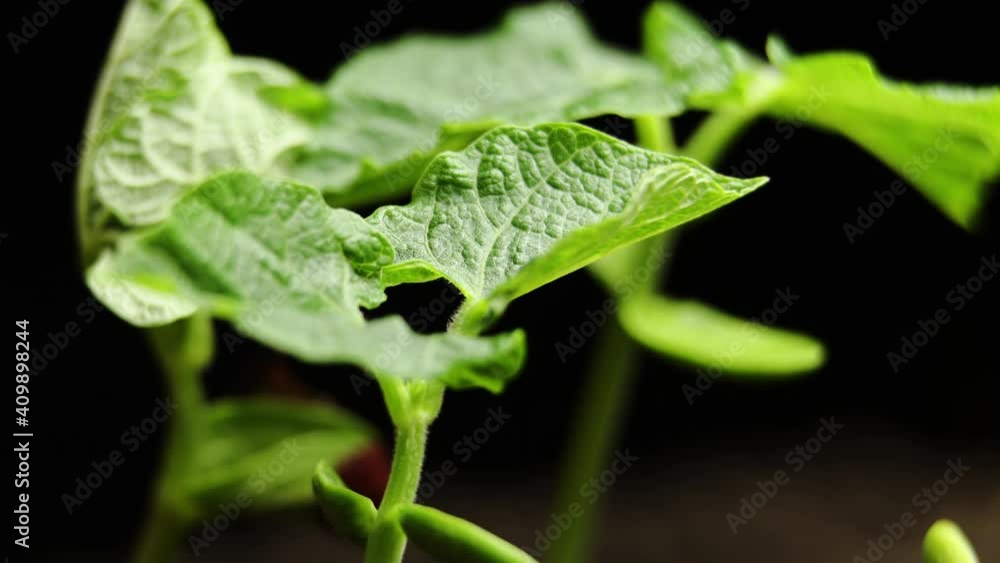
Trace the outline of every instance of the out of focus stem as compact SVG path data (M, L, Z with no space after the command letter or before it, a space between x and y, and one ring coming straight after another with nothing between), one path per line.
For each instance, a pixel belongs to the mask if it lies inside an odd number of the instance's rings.
M176 404L177 408L170 415L167 443L162 455L161 464L148 515L133 555L132 563L170 563L178 559L178 549L188 528L197 520L198 511L188 504L183 494L184 482L192 467L193 458L202 428L201 419L206 406L201 380L202 370L206 361L200 356L204 351L191 352L191 344L204 336L200 331L206 328L195 323L208 322L203 319L195 318L149 331L152 347L167 379L168 396L163 401Z
M559 481L555 505L552 509L554 514L568 514L576 512L570 508L573 503L583 508L583 512L552 546L544 558L545 562L560 563L586 562L593 543L601 507L600 501L594 504L585 503L580 489L599 475L612 462L613 452L622 434L636 374L637 346L622 329L616 319L611 319L598 336L597 348L586 372L581 396L578 400L571 427L573 431Z
M552 508L555 514L566 514L573 503L585 506L583 513L559 539L553 542L545 561L552 563L585 563L589 558L602 503L582 505L580 488L598 476L611 462L622 433L638 372L638 346L624 331L615 318L597 336L596 349L589 365L571 426L573 430L560 475L555 504ZM734 112L711 114L693 134L689 142L680 152L710 167L715 165L736 135L744 130L757 112ZM638 145L659 152L678 153L668 119L654 116L640 116L634 120ZM631 254L637 260L644 260L650 252L663 254L657 272L652 272L644 286L636 288L633 293L653 292L666 276L674 233L667 232L642 242L650 251ZM634 271L644 265L638 262L625 267L625 271ZM628 297L614 296L620 300Z
M758 116L758 111L743 108L716 112L708 116L695 131L682 149L682 154L696 160L709 167L714 167L735 138Z
M581 563L588 560L600 514L601 503L582 503L581 488L599 475L611 462L621 436L637 375L638 346L624 331L616 319L611 319L598 335L596 348L584 377L583 388L570 426L573 430L560 475L553 513L558 514L570 513L572 504L582 505L584 511L552 546L544 559L552 563ZM656 116L640 116L634 121L638 143L645 148L661 152L672 152L675 148L669 120ZM648 245L651 252L656 252L656 245L665 248L669 243L669 235L661 235L641 244ZM657 277L653 271L644 286L635 289L641 293L655 288ZM642 265L632 264L628 272ZM643 258L648 254L643 252L635 255Z

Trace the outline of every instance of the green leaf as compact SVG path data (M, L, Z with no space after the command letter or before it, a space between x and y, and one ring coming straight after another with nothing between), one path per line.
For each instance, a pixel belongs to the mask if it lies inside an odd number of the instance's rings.
M1000 88L936 84L921 85L891 80L881 75L866 55L850 52L830 52L801 56L794 55L778 38L770 38L767 45L770 66L744 54L737 46L716 39L692 16L673 4L657 4L649 11L645 23L645 46L647 54L658 63L667 78L683 82L690 92L687 103L702 109L740 112L750 116L762 113L797 124L804 123L840 134L863 147L918 188L950 218L966 228L971 227L980 208L986 203L988 182L1000 176Z
M393 262L393 250L386 239L352 211L330 209L315 189L295 184L265 181L248 173L229 173L214 178L182 197L162 224L123 236L114 251L108 250L87 273L87 283L102 302L124 319L139 326L164 325L199 309L233 322L239 332L309 362L356 364L378 375L406 379L439 379L453 387L481 386L497 392L518 371L524 359L524 336L520 331L482 339L452 334L415 335L400 317L388 317L366 322L359 307L374 308L385 299L379 276L382 267Z
M463 152L443 154L433 161L416 187L410 205L381 207L368 220L390 238L396 250L396 263L382 272L387 284L421 281L444 275L470 299L472 308L487 307L481 315L496 314L515 298L585 266L616 249L624 247L698 217L752 191L767 180L763 178L743 180L718 175L692 160L641 149L583 126L572 124L549 124L528 129L504 127L493 130Z
M132 0L127 6L92 105L88 144L78 189L86 193L80 201L95 197L125 225L146 225L162 220L177 197L217 172L229 170L268 171L279 153L308 139L305 122L267 102L262 94L277 87L292 88L303 80L277 63L233 56L215 25L211 11L199 0Z
M1000 175L1000 88L967 87L942 85L920 85L891 81L879 74L869 59L860 53L831 52L797 57L789 55L778 66L782 74L782 86L774 92L767 112L790 120L806 114L805 121L815 126L841 134L869 151L919 189L950 218L966 228L971 227L979 209L985 205L988 182ZM771 53L781 52L781 48L773 47Z
M513 10L497 30L475 36L412 35L386 45L368 47L337 71L326 86L332 107L325 117L316 120L317 134L307 147L290 151L285 162L289 175L324 189L332 203L341 205L382 200L412 186L429 160L442 150L461 149L491 127L502 124L531 125L551 121L572 121L607 114L628 116L678 114L682 109L678 91L660 77L656 67L636 56L604 46L594 38L581 17L569 5L553 4Z
M231 170L268 171L279 152L307 140L307 129L294 118L267 104L258 93L262 88L293 83L298 79L285 69L263 60L233 59L202 67L173 92L161 91L142 103L135 104L127 116L118 123L110 136L95 149L95 182L98 196L125 224L144 225L164 220L170 207L185 190L198 184L217 172Z
M694 301L680 301L650 294L639 294L622 302L618 318L625 331L641 344L664 355L700 366L720 365L726 374L790 375L814 370L824 363L825 353L823 345L809 336L772 327L730 316L704 304Z
M979 559L968 539L957 524L949 520L939 520L928 530L923 546L924 559L925 563L978 563Z
M169 89L179 78L190 75L209 61L219 61L228 57L228 47L216 29L211 11L201 2L194 0L131 0L127 4L121 18L96 92L90 117L95 127L88 127L87 135L95 135L126 114L132 104L162 89Z
M312 500L311 477L316 466L321 460L335 465L357 454L373 440L374 431L358 418L344 411L320 404L299 402L285 402L269 399L240 399L223 401L209 406L205 419L204 438L197 445L194 466L184 480L185 496L204 511L217 511L219 503L237 503L240 495L247 495L255 508L267 508L306 503Z
M682 85L686 94L701 97L729 92L740 78L742 72L760 67L762 63L735 43L717 39L701 21L681 7L671 3L655 3L648 9L643 20L643 50L649 58L658 64L669 82Z
M347 488L328 461L322 461L316 467L313 478L313 490L326 518L336 534L349 539L359 545L364 545L374 525L377 515L377 510L370 499Z
M535 559L517 547L487 531L467 521L432 508L419 505L408 505L399 509L399 521L408 538L416 545L441 563L535 563Z

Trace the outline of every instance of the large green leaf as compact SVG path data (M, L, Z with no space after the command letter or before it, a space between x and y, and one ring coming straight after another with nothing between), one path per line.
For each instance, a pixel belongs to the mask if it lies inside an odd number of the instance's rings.
M239 331L305 361L353 363L382 376L415 379L441 379L453 387L480 386L496 391L519 370L524 354L524 339L520 331L483 339L449 334L415 335L399 316L366 321L358 307L374 308L385 299L379 277L382 267L393 262L393 250L385 238L351 211L330 209L316 189L294 184L264 181L249 173L228 173L209 180L182 198L160 225L122 236L115 251L107 251L87 272L88 284L101 301L127 321L140 326L164 325L200 309L234 322Z
M623 327L632 337L645 346L664 355L699 366L719 366L726 374L761 374L774 375L797 374L818 368L824 362L825 352L821 343L805 335L733 317L695 301L679 301L652 294L639 294L622 302L618 318Z
M307 147L291 151L286 162L288 174L324 189L332 202L340 204L376 201L413 186L427 162L439 151L462 148L492 126L500 124L530 125L550 121L571 121L607 114L628 116L676 114L682 109L678 90L660 77L656 67L640 58L602 45L593 37L582 18L569 6L552 4L513 10L497 30L476 36L413 35L387 45L368 47L335 73L326 87L330 102L326 114L316 118L317 135ZM309 105L309 114L314 115L317 106Z
M666 77L681 81L689 91L688 103L703 109L741 112L750 115L762 113L797 124L804 123L845 136L866 149L922 191L946 216L969 228L986 199L988 182L1000 175L1000 88L934 84L920 85L890 80L879 73L866 55L849 52L832 52L801 56L794 55L777 39L768 40L767 50L771 65L744 55L738 47L715 39L696 19L674 4L657 4L646 15L644 45L649 56L659 63Z
M323 461L336 465L357 454L374 439L375 432L360 419L342 410L316 403L291 402L268 399L236 399L212 404L207 410L203 432L204 438L198 443L190 473L184 480L186 497L204 510L218 510L219 503L234 503L241 494L246 494L255 507L283 506L308 502L312 500L312 474L318 462Z
M383 271L386 284L422 281L443 276L456 285L476 307L487 303L492 315L517 297L591 263L610 252L693 219L738 198L766 182L764 178L741 180L716 174L692 160L644 150L580 125L554 124L527 128L497 127L464 151L440 155L432 162L417 185L410 205L381 207L368 220L391 239L396 250L396 263Z
M200 0L133 0L127 5L93 102L87 134L89 141L80 174L81 205L104 206L126 225L149 225L165 218L170 206L183 192L222 170L268 171L279 153L307 140L307 125L295 116L266 101L264 94L276 88L293 88L303 80L275 62L231 56L223 37L215 27L211 11Z

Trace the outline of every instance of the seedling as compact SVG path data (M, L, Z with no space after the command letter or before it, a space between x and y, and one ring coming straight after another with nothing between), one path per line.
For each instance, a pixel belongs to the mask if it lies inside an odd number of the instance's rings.
M766 61L734 44L718 41L679 7L661 3L650 8L644 24L644 57L601 45L575 13L556 5L514 10L497 30L474 37L414 36L365 50L340 67L326 84L311 84L280 63L233 55L201 0L130 0L125 10L94 97L78 179L79 232L87 283L98 299L128 323L147 329L178 405L152 512L134 559L139 563L172 561L184 537L198 554L212 541L189 530L237 507L269 508L316 502L335 531L363 546L368 563L401 562L408 539L441 561L527 562L531 555L464 520L415 503L427 437L447 390L479 388L499 393L521 368L526 354L522 331L485 334L517 298L588 266L618 302L616 318L603 329L567 465L565 490L598 471L613 449L637 344L697 366L734 341L747 324L707 305L671 299L655 290L672 230L760 188L767 178L726 176L710 170L739 132L758 115L795 121L846 136L900 173L947 216L968 228L985 198L985 183L1000 172L1000 92L995 88L911 85L882 78L862 54L793 55L778 38L768 41ZM271 399L206 402L199 377L213 359L212 319L230 322L238 333L307 363L355 364L376 378L397 431L391 476L380 505L346 487L333 469L374 439L367 423L326 405L292 405ZM398 317L378 315L389 286L445 279L465 296L445 334L419 334ZM774 328L747 342L728 370L733 374L799 374L823 362L823 346L808 336ZM584 561L595 510L589 510L547 554L547 561ZM607 115L634 119L639 146L572 122ZM936 527L927 542L930 561L973 561L970 550L948 551L960 533ZM692 108L712 112L682 147L675 146L668 120ZM640 285L628 278L652 254L655 268ZM247 479L278 460L283 466L257 487ZM350 208L410 198L362 217ZM913 160L931 149L936 158Z

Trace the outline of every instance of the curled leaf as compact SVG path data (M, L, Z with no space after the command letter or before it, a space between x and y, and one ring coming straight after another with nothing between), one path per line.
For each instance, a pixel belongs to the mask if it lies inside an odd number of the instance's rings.
M399 522L407 536L413 543L442 563L536 563L535 559L522 550L489 532L467 521L432 508L419 505L408 505L399 509Z
M329 462L324 460L317 465L313 477L313 492L327 520L338 535L345 537L361 546L366 542L376 519L377 509L369 498L355 492L346 487Z

